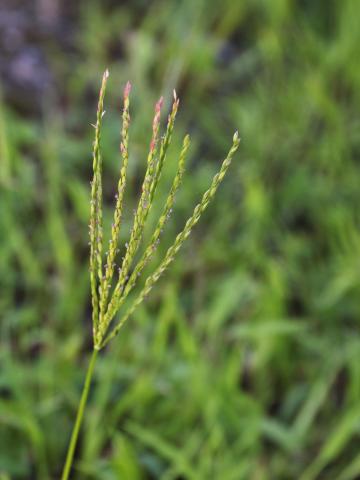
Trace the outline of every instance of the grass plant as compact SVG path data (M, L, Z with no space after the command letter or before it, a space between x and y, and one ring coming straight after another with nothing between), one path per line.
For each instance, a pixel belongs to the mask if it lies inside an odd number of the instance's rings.
M104 113L104 99L109 73L107 69L103 75L98 104L93 151L93 178L91 184L90 219L90 277L92 304L93 350L88 368L68 449L62 476L62 480L68 480L71 470L78 438L90 389L96 361L98 354L117 334L138 306L142 303L153 287L174 259L177 253L212 200L229 167L240 141L237 131L233 137L232 145L218 172L213 178L209 188L204 194L159 264L146 279L143 287L127 309L116 319L117 314L158 246L161 234L172 211L177 191L180 186L185 170L185 160L190 144L189 134L184 137L178 159L178 167L162 211L150 240L136 264L135 258L142 243L145 225L153 203L170 144L179 103L179 100L174 90L172 106L164 135L160 138L161 115L163 97L156 103L152 127L152 132L146 166L146 170L137 207L134 213L134 220L126 250L118 268L117 261L119 250L119 235L122 217L129 155L130 96L131 84L127 83L124 89L121 141L120 146L121 166L108 250L103 253L103 205L101 135Z

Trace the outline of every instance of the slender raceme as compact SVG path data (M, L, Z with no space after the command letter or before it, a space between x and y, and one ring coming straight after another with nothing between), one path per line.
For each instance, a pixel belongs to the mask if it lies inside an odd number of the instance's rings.
M161 114L163 101L162 96L156 104L152 126L152 132L146 164L146 170L137 207L135 210L133 224L122 262L118 266L119 236L124 205L124 195L129 157L130 96L131 84L127 83L124 90L120 149L121 157L121 164L115 206L108 251L103 255L101 130L104 113L104 97L109 74L107 69L103 76L98 103L93 150L93 178L91 184L90 217L90 280L92 304L93 350L86 376L62 474L62 480L69 478L81 425L90 389L98 352L108 344L119 332L125 323L144 300L161 276L169 266L214 196L228 169L240 142L238 132L234 134L231 147L219 170L181 231L177 235L160 263L146 279L144 285L128 309L115 321L116 316L129 294L136 286L137 281L146 265L150 262L160 241L161 234L172 212L177 192L182 182L185 170L185 162L190 144L190 136L186 135L179 153L177 170L161 213L149 242L145 247L140 259L134 265L134 261L143 241L145 225L151 208L155 200L157 188L171 142L179 101L174 90L172 107L168 117L165 133L160 140ZM114 282L114 271L119 272Z
M118 248L117 248L123 209L123 200L126 184L126 180L128 161L128 148L129 132L128 134L130 120L129 107L129 96L131 89L131 85L128 81L124 90L124 102L122 128L121 137L122 135L122 140L120 144L120 150L122 158L122 165L118 185L118 191L116 197L116 203L114 211L114 218L111 230L111 237L109 243L109 248L107 258L104 281L101 286L100 305L100 316L102 319L105 313L110 286L113 276L115 265L115 260Z

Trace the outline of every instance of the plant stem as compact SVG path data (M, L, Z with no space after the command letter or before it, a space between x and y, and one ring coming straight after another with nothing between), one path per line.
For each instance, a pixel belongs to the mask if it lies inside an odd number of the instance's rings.
M76 418L71 437L68 449L65 463L62 475L61 480L68 480L73 461L74 454L77 443L79 432L82 422L84 412L87 401L90 388L96 360L99 351L94 349L91 357L86 376L79 404Z

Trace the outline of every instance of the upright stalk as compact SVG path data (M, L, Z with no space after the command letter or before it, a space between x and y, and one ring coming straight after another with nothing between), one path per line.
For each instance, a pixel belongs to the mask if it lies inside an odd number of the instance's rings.
M79 432L81 426L85 408L87 401L92 379L96 360L98 354L98 350L94 349L91 357L86 376L78 409L76 418L70 441L68 449L65 463L62 475L61 480L68 480L73 461L74 454L77 443Z

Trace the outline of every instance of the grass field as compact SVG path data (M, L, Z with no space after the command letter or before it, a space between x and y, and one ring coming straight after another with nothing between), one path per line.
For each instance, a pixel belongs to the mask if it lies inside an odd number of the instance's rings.
M145 162L154 101L163 93L167 109L175 86L181 101L177 129L159 191L163 199L176 167L176 155L186 131L193 137L186 177L154 263L158 261L209 183L229 147L234 130L238 129L243 141L215 201L169 271L98 362L94 384L76 457L73 479L130 480L348 480L360 478L360 61L360 5L358 1L212 0L105 2L84 0L71 7L65 2L38 1L38 5L60 5L55 21L51 15L40 20L53 28L38 30L39 10L26 18L30 25L18 50L0 37L3 58L0 115L0 480L59 479L91 347L91 309L88 264L88 234L92 139L98 88L106 66L111 70L103 136L104 162L105 222L110 225L119 165L119 137L122 89L128 78L133 84L131 115L129 181L122 239L127 239ZM12 79L21 50L40 53L34 82L16 84ZM25 2L13 1L7 9L28 7Z

